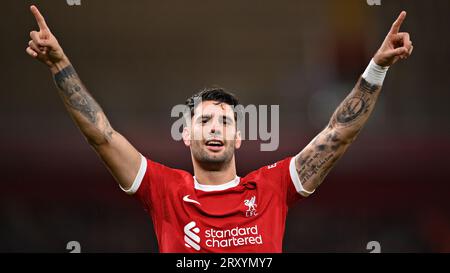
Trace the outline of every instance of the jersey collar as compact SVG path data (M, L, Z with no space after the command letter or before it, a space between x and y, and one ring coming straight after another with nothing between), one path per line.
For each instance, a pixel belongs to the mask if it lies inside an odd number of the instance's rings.
M226 190L237 186L240 182L240 178L241 177L237 176L232 180L223 184L217 185L212 185L200 184L197 180L195 176L193 176L194 182L194 187L195 189L207 192L218 191Z

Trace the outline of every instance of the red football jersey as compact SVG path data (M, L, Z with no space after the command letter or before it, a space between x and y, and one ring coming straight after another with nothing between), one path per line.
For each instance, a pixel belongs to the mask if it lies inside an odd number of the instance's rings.
M295 166L293 158L287 158L271 165L263 167L250 173L244 177L238 177L227 183L220 185L207 185L199 184L193 176L186 171L170 168L142 157L141 167L131 188L125 192L135 195L141 202L152 219L160 252L282 252L282 244L285 228L285 223L288 207L303 196L299 193L309 194L301 185Z

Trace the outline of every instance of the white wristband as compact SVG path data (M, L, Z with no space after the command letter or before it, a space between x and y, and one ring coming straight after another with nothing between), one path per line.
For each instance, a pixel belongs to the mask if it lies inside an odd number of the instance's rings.
M389 68L390 67L383 67L376 64L373 59L372 59L364 72L362 76L367 82L374 85L380 86L382 85L387 72Z

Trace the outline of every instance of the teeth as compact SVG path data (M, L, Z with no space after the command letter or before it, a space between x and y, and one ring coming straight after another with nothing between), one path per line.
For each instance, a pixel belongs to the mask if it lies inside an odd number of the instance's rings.
M207 143L205 144L210 145L223 145L222 142L218 141L207 141Z

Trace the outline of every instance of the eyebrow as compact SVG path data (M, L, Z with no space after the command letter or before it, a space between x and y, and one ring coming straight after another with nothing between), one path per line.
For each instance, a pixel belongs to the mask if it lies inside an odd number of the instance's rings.
M226 121L230 123L234 122L233 121L233 119L232 119L228 116L223 115L222 118L225 118Z
M207 119L211 119L213 115L211 114L204 114L200 116L195 120L201 120L206 118ZM228 122L232 123L233 121L233 119L228 116L224 115L222 115L221 118L226 120Z
M199 115L201 116L197 117L197 120L206 118L211 119L212 118L212 114L202 114L204 115Z

